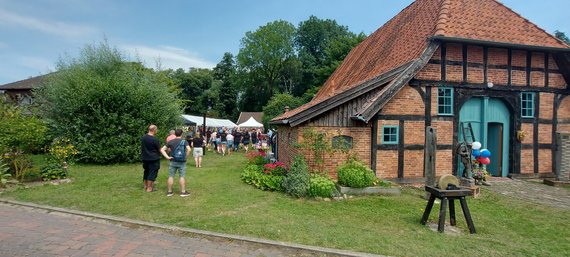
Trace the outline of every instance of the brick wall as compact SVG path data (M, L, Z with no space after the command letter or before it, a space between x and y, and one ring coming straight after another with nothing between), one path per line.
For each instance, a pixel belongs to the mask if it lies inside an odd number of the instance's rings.
M552 151L549 149L540 149L539 152L539 173L549 173L553 172L552 155Z
M534 164L533 153L533 149L525 149L521 150L521 174L527 174L534 173Z
M553 110L554 94L548 93L540 93L540 103L539 118L551 120L553 117Z
M380 113L382 115L405 115L403 114L412 115L425 115L424 104L420 94L414 89L409 86L405 86L397 95L383 107Z
M290 166L297 151L294 146L295 143L298 142L298 131L299 127L292 128L288 126L277 126L278 134L278 157L279 161L285 163L287 167L291 167Z

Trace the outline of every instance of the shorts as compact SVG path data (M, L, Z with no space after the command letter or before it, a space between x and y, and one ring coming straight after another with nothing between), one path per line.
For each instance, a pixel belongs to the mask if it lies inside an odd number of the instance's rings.
M155 181L158 173L158 171L160 168L160 159L152 161L143 161L143 170L144 168L143 180L146 180Z
M238 149L239 145L239 141L235 141L234 144L234 149Z
M233 140L228 140L227 145L228 149L229 148L233 147Z
M249 140L244 139L242 142L245 146L249 145Z
M193 151L193 157L195 158L204 156L203 155L203 148L199 147L195 147Z
M216 138L216 143L218 146L221 142L221 139L220 138Z
M177 169L179 172L179 177L185 177L186 173L186 162L182 162L170 161L169 172L169 177L174 177L176 173Z

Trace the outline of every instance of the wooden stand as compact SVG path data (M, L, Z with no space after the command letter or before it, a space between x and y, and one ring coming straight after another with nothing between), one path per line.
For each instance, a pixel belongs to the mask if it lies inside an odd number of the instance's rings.
M427 220L429 216L435 200L437 198L441 200L441 206L439 214L438 227L438 232L444 232L446 209L449 200L450 222L451 226L456 226L455 208L455 204L454 200L459 199L469 230L471 234L475 234L476 232L465 197L471 195L472 191L468 189L450 190L441 190L437 188L429 186L425 186L425 190L430 193L430 197L427 205L421 220L421 224L425 225Z

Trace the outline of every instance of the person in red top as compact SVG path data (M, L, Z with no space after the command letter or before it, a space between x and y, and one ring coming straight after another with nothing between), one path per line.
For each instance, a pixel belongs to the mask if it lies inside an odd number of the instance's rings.
M175 130L170 130L169 134L166 139L166 143L167 143L171 140L177 137L175 135Z

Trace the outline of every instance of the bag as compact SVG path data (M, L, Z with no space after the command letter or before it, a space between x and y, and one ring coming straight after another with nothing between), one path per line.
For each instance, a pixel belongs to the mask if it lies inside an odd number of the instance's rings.
M182 138L180 142L178 145L174 150L172 156L173 157L172 161L181 162L185 162L186 160L186 146L185 142L187 142L183 139Z

